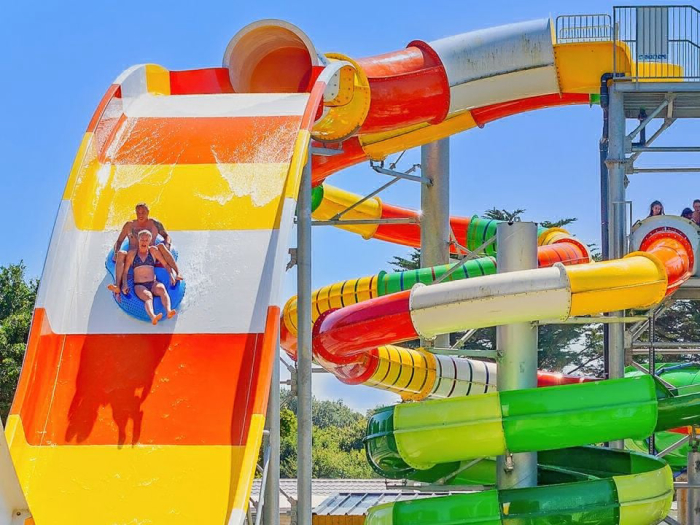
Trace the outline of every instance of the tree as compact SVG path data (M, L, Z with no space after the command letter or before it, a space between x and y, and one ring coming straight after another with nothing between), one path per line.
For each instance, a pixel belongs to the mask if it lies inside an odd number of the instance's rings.
M541 325L538 330L538 345L541 351L539 357L539 367L546 370L569 372L573 370L582 373L599 376L603 374L602 347L602 330L600 325ZM469 348L492 350L496 348L496 327L478 329L468 342ZM414 249L407 258L395 256L389 263L396 271L414 270L420 267L420 249ZM518 221L526 210L518 209L510 211L493 207L484 213L485 218L506 221ZM547 228L562 227L575 222L577 218L565 218L554 221L542 221L541 225ZM451 344L455 343L464 333L451 334ZM416 340L404 344L415 347L419 344Z
M363 442L367 421L363 415L351 409L340 400L319 400L312 398L312 437L313 443L312 476L323 478L368 478L376 476L366 461ZM280 472L282 477L294 478L297 474L297 437L296 398L288 388L280 391L281 400L280 421Z
M25 275L26 268L21 260L19 264L0 267L0 417L6 420L14 395L24 355L26 343L28 338L34 304L38 286L38 280L26 280Z
M655 319L655 342L693 343L700 341L700 301L686 300L680 300L674 302ZM667 362L699 362L700 358L697 354L671 355L665 355L657 353L656 359L658 363ZM649 342L648 332L644 332L639 338L639 342ZM635 359L640 362L647 362L646 355Z

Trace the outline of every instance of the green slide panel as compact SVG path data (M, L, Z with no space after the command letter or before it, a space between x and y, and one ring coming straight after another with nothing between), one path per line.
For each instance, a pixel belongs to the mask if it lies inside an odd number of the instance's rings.
M683 394L669 389L648 374L622 379L546 388L494 393L476 397L441 399L382 408L369 419L365 446L368 459L373 468L383 476L433 482L440 479L452 484L494 484L494 457L507 452L538 451L538 487L464 494L386 504L372 509L366 521L367 525L390 525L447 523L454 524L508 524L512 525L617 524L631 525L656 523L668 514L673 496L673 474L665 461L648 455L580 445L627 438L643 439L655 432L700 422L700 391Z

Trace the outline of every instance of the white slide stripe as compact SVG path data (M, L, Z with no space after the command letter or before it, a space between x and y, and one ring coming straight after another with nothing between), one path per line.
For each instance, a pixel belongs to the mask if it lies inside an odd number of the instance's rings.
M430 42L430 46L438 55L445 69L450 86L521 70L525 70L554 64L555 60L553 46L551 22L549 19L540 19L489 28L456 35Z
M469 395L479 395L489 392L496 391L497 368L495 363L448 356L436 355L438 363L436 380L433 391L429 398L461 397Z
M457 85L450 88L450 100L449 115L467 110L504 102L554 93L558 93L558 83L556 69L553 65L534 69L510 73Z
M415 328L421 337L429 339L438 335L467 329L546 319L564 319L569 316L571 292L566 272L562 265L558 264L551 268L519 271L427 286L419 284L413 287L410 298L410 313Z
M173 235L179 254L178 265L188 284L178 315L172 320L162 322L156 327L127 315L114 302L110 292L105 287L111 281L104 265L106 257L119 232L79 231L75 227L69 201L63 201L54 230L36 305L45 308L53 330L58 333L84 334L177 333L260 333L264 331L267 308L272 303L279 304L282 275L280 268L284 263L287 232L284 243L279 243L279 230L179 231ZM285 230L290 229L293 205L285 203Z
M526 97L559 92L556 72L551 22L548 18L479 30L449 37L428 43L438 55L445 69L451 89L450 114L468 109Z
M126 115L133 118L156 117L253 117L280 116L301 116L304 112L309 95L305 93L299 94L226 94L161 96L148 94L142 94L126 107Z

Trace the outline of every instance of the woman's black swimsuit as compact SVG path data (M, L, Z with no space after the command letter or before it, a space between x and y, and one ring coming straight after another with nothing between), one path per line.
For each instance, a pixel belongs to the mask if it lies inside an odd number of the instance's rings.
M131 267L135 268L143 266L150 266L155 268L155 261L149 250L148 254L145 260L141 260L137 252L134 257ZM150 282L134 282L134 286L142 286L150 292L152 291L152 288L156 283L155 277L154 280Z

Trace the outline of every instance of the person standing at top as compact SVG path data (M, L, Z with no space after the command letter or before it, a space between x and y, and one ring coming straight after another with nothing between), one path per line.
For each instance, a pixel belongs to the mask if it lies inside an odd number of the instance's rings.
M692 219L696 224L700 225L700 199L695 199L693 202L693 212Z
M693 210L690 208L684 208L682 212L681 213L681 217L682 217L689 220L693 220Z
M129 238L129 252L135 252L139 244L139 231L148 230L151 234L151 246L155 246L162 257L167 263L172 272L171 276L175 281L184 279L180 274L179 269L170 250L172 243L171 238L161 222L149 217L149 209L146 203L137 203L135 208L136 219L125 223L114 246L115 276L115 282L106 287L117 296L120 294L122 275L124 271L128 272L125 262L127 257L127 251L120 249L124 239ZM163 238L163 242L157 245L155 243L157 234Z
M648 217L663 215L665 215L663 205L660 201L656 200L651 203Z

